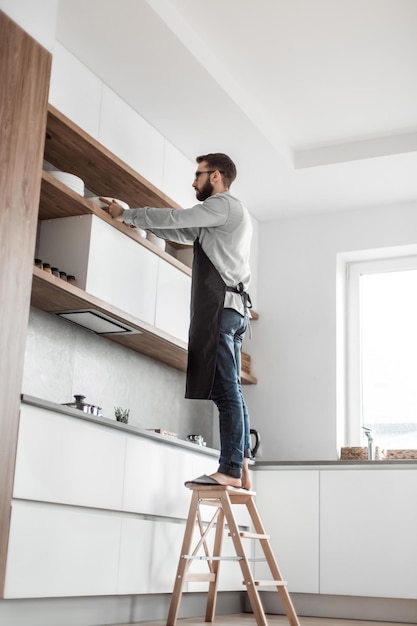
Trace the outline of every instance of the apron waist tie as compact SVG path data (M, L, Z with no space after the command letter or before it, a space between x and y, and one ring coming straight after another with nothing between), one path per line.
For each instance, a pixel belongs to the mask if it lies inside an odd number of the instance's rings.
M251 300L249 293L244 291L244 287L241 281L236 287L230 286L226 286L226 291L239 294L241 296L244 308L245 317L249 318L248 319L249 338L252 339L252 330L250 322L249 309L253 308Z
M226 291L236 293L240 295L245 309L245 314L247 309L251 309L252 308L252 304L250 296L245 290L244 292L244 287L242 282L240 282L236 287L230 286L226 286Z

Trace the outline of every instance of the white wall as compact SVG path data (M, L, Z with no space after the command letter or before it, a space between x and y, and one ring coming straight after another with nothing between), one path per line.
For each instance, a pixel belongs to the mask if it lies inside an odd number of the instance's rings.
M253 368L258 378L258 386L247 388L246 393L253 427L261 432L262 442L261 449L257 456L261 460L331 460L337 458L338 448L336 383L337 379L336 358L336 275L338 254L353 251L415 244L417 228L417 204L407 204L270 222L260 224L259 257L258 307L260 318L256 325L251 347Z

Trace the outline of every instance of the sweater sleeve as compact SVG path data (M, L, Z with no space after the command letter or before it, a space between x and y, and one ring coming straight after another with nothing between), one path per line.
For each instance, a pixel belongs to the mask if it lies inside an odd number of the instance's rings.
M147 207L136 209L126 209L123 214L123 221L127 224L131 224L144 229L150 230L160 237L184 243L192 243L198 235L199 229L220 226L224 225L228 217L229 205L227 198L220 194L216 194L203 202L188 209L180 210L169 208L161 208Z

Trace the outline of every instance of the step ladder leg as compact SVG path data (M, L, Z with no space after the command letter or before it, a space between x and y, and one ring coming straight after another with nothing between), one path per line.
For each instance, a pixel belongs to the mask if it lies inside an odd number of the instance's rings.
M181 557L183 556L181 555L190 554L191 545L195 524L199 503L198 491L194 491L192 495L187 522L186 523L183 541L175 581L168 614L166 626L176 626L179 608L183 591L185 580L185 575L191 561Z
M262 605L258 591L254 583L254 578L245 553L241 538L239 529L235 519L228 493L224 492L221 497L222 505L227 523L229 527L231 537L235 548L236 554L240 558L239 562L250 603L256 620L257 626L268 626L265 614Z
M220 563L220 559L218 558L212 562L211 572L212 570L214 574L214 580L210 581L207 600L205 622L213 622L214 620L216 606L218 586L218 579ZM224 532L224 513L222 509L219 509L217 518L215 536L213 550L213 556L217 557L221 556L222 545Z
M260 539L261 546L270 570L274 581L282 581L283 579L269 541L269 539ZM289 622L291 626L300 626L299 621L286 586L277 586L277 590L280 594L280 598L287 616ZM261 519L253 498L249 498L246 504L256 533L262 535L266 535Z

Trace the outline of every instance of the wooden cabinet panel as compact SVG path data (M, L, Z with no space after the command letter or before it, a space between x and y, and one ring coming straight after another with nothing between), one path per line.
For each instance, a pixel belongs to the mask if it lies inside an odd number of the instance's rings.
M0 282L1 323L0 328L0 394L2 405L0 416L0 439L2 447L0 458L0 598L3 588L10 515L10 506L13 484L13 475L18 428L19 400L21 389L30 298L31 271L35 246L43 147L45 134L46 114L50 70L52 57L43 47L26 33L4 13L0 10L0 40L1 44L0 65L1 86L0 95L0 260L1 265Z
M417 558L417 537L415 532L417 520L417 502L415 495L417 484L417 470L379 470L327 471L321 473L320 538L320 592L324 594L401 598L417 598L417 580L415 574L415 565Z

